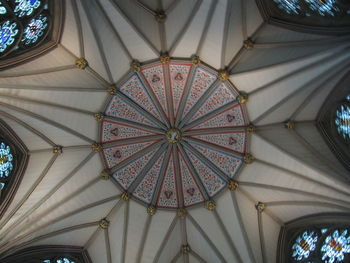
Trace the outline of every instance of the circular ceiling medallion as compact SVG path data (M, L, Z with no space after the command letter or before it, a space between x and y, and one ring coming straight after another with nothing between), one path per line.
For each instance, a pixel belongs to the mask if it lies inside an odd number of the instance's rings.
M229 80L221 79L219 73L203 63L198 64L188 60L177 60L173 59L169 61L148 63L139 66L117 85L117 91L112 95L105 108L104 117L100 127L101 142L103 146L103 157L106 168L123 191L148 206L175 209L190 206L210 200L231 182L243 164L247 146L247 121L244 105L239 104L239 93Z

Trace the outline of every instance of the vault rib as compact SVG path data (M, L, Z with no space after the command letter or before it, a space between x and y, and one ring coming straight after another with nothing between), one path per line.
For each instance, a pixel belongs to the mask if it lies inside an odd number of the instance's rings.
M25 128L31 132L36 135L50 145L54 147L55 145L56 147L56 143L55 143L50 139L42 133L31 126L27 123L12 115L4 111L0 110L0 115L6 117L11 120L17 123ZM52 147L51 150L52 152ZM0 227L1 229L1 225Z
M119 14L123 15L122 16L126 21L134 30L145 42L150 48L153 52L155 56L157 56L159 55L159 51L157 49L152 43L140 30L131 20L132 19L128 18L126 14L124 13L115 0L109 0L110 2Z
M14 237L18 234L30 224L34 222L36 222L40 220L43 216L48 214L67 202L71 199L83 192L90 187L100 181L100 180L99 176L89 181L85 184L69 195L49 208L37 215L32 218L31 221L26 221L21 227L20 224L20 223L24 221L27 217L28 216L34 212L38 207L37 207L33 210L28 210L31 211L29 214L27 210L26 216L27 215L25 218L23 215L22 220L20 217L17 221L16 220L17 224L12 224L10 228L12 231L12 237L11 234L8 238L12 239ZM20 226L16 231L13 230L18 226L19 226Z
M92 31L94 39L95 39L97 45L98 51L102 60L105 70L106 70L109 82L109 83L113 83L114 82L112 74L107 59L103 46L101 39L98 35L98 31L96 27L96 24L91 21L91 19L92 15L90 11L91 7L88 7L87 5L87 1L82 1L82 5L87 15L87 20L90 27Z
M85 57L85 52L83 36L82 24L78 8L76 0L72 0L72 5L75 18L78 32L79 46L80 57Z
M60 154L53 154L48 163L44 168L40 175L37 179L25 194L19 201L17 204L6 217L4 217L0 224L0 229L4 229L2 228L8 223L11 218L22 206L28 199L47 174L53 165L59 155Z
M57 218L46 223L28 232L17 237L11 241L5 246L9 247L15 245L20 241L45 228L48 226L52 225L69 217L73 216L91 208L95 207L114 200L119 198L120 196L121 195L116 195L111 197L107 198L101 200L82 207L71 212L66 213Z
M220 261L225 263L227 262L219 250L215 245L215 244L205 232L203 229L195 219L189 213L186 215L189 220L189 221L196 229L200 234L205 241L206 239L206 241L219 259L220 259Z
M162 252L166 245L176 225L178 221L179 220L177 216L175 215L164 237L162 241L160 246L157 251L155 257L153 261L153 263L158 263Z
M71 134L89 143L94 143L94 140L91 139L80 133L79 133L72 129L57 122L51 120L47 118L33 112L14 106L13 105L2 102L0 102L0 105L12 110L19 112L31 117L47 123L48 124L62 130Z
M175 38L172 44L170 45L169 50L169 55L171 56L178 45L183 38L189 26L192 22L194 18L199 10L203 2L203 0L197 0L188 18L178 34Z

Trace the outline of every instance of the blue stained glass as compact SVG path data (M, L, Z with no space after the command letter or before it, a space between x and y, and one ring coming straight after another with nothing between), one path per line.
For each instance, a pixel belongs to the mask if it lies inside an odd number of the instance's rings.
M299 0L274 0L274 1L278 6L278 7L286 12L286 13L291 14L299 14L299 12L301 9L300 5L299 4Z
M321 229L321 233L324 234L329 230L326 228L323 229Z
M339 135L340 133L344 138L345 139L350 139L350 107L346 105L341 105L336 112L335 124L336 124Z
M74 262L73 261L68 259L69 258L64 258L56 261L58 262L56 263L76 263Z
M46 16L41 15L37 18L32 19L26 27L24 31L24 36L23 34L22 42L26 45L34 44L36 42L42 37L45 31L45 30L48 26L47 20L48 20Z
M305 231L305 232L297 237L292 247L292 258L297 261L300 261L309 257L311 252L315 250L316 246L316 241L317 243L318 238L317 234L315 232Z
M0 15L8 13L7 12L7 11L5 7L3 6L1 2L0 3Z
M75 262L67 258L61 258L57 260L56 259L56 263L75 263Z
M75 263L75 262L67 258L62 258L55 260L55 263ZM51 263L51 260L44 260L43 263Z
M16 6L15 8L14 11L19 17L27 16L31 16L29 15L33 14L34 10L40 7L41 3L39 0L15 0Z
M0 183L0 192L3 188L4 190L5 184L6 183Z
M12 22L12 23L8 20L0 26L0 53L4 52L10 45L12 45L15 40L15 36L18 34L19 30L15 28L17 28L17 24L16 22Z
M336 0L305 0L309 5L310 9L318 13L323 16L327 15L331 15L334 16L335 14L335 12L339 12L340 10L336 5Z
M342 230L344 231L340 234L338 230L335 230L331 235L327 236L321 248L322 258L322 260L326 263L343 262L344 258L345 258L345 254L350 253L350 237L347 230Z
M13 163L12 165L13 157L11 150L9 146L2 142L0 144L0 177L8 177L13 168Z

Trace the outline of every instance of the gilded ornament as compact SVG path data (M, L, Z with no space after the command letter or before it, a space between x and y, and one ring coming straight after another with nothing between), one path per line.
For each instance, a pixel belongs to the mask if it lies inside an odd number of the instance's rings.
M185 217L187 213L187 211L183 208L179 208L177 211L177 216L180 217Z
M248 94L242 93L238 96L238 102L241 104L245 104L248 100Z
M243 43L243 45L245 49L249 50L254 48L254 43L251 38L246 39Z
M227 70L223 70L219 72L219 77L221 81L227 81L229 78L229 72Z
M63 148L64 147L60 146L57 145L53 147L52 152L55 154L62 154L63 150Z
M101 179L105 180L109 180L110 178L110 176L108 172L104 171L103 170L100 174Z
M237 190L239 185L237 181L231 180L228 184L228 188L230 191L234 191Z
M292 121L287 121L285 124L285 128L290 129L294 129L295 127L295 123Z
M95 144L92 144L91 148L93 152L99 152L103 149L102 148L101 144L97 143L93 143Z
M141 64L137 61L133 61L131 64L131 68L133 72L140 72L141 68Z
M166 131L165 135L167 140L169 141L167 142L174 143L172 144L179 142L181 139L181 131L177 129L173 129L175 128L171 129L168 129L170 130Z
M266 206L264 203L260 202L258 202L255 206L255 207L257 210L257 211L261 213L262 212L265 210Z
M149 206L147 209L147 213L152 216L155 215L156 212L156 208L153 206Z
M256 131L256 127L254 125L250 124L247 128L247 132L250 133L254 133Z
M103 219L99 222L99 226L103 229L107 229L109 227L109 223L111 223L106 219L105 218Z
M208 200L210 201L206 201L205 206L209 211L214 211L216 207L216 203L212 200Z
M107 92L112 95L116 94L117 90L116 86L112 85L107 88Z
M200 60L199 56L193 56L191 62L192 60L192 63L194 66L198 66L200 64Z
M170 62L170 56L166 54L164 56L163 54L160 58L160 62L163 64L166 64Z
M166 17L167 17L165 12L163 11L165 10L158 10L155 14L155 20L156 18L157 22L162 23L165 21Z
M80 69L85 69L88 65L88 63L86 59L84 58L78 58L75 62L75 66Z
M121 198L125 201L129 201L130 197L130 195L126 192L124 192L121 196Z
M252 162L256 159L251 154L247 153L247 155L246 153L244 157L244 161L247 165L248 164L254 163Z
M184 245L183 244L181 250L183 254L187 254L190 253L190 248L188 244Z
M94 116L95 120L98 121L102 121L104 118L104 114L102 113L95 113Z

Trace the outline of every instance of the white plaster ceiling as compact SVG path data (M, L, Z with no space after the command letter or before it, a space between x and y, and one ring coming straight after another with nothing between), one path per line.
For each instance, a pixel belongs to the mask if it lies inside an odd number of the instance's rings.
M28 63L0 72L0 117L6 121L21 138L30 151L30 161L15 198L0 221L0 253L10 254L24 247L42 244L73 245L86 247L94 263L143 262L275 262L278 236L281 225L298 217L324 212L350 212L349 186L335 179L329 174L348 174L326 150L315 155L315 147L325 147L321 139L308 144L317 134L317 130L306 127L316 119L318 111L334 85L345 73L350 56L348 40L338 37L327 37L295 32L264 24L254 0L145 0L141 1L107 0L66 0L66 13L62 39L56 49ZM237 89L249 94L247 105L249 117L259 132L252 134L250 151L256 159L253 163L244 167L236 179L240 185L236 192L226 190L216 199L217 209L213 213L201 206L189 209L187 218L178 218L175 212L160 210L153 216L147 215L145 207L133 201L126 202L120 199L120 190L111 182L98 178L104 166L98 154L91 152L91 144L98 140L98 126L93 114L102 111L108 95L106 89L119 80L129 71L131 60L145 61L158 58L161 51L168 51L172 57L189 57L196 54L205 62L219 70L227 66L232 72L230 79ZM163 29L159 26L151 12L161 7L168 14ZM241 49L245 37L252 37L257 45L251 50L244 50L239 60L234 59ZM75 68L75 60L84 56L90 65L85 71ZM258 201L268 203L259 223L255 205ZM285 129L282 123L290 118L296 121L296 131ZM110 222L109 228L103 231L98 225L99 220L106 217ZM53 145L63 145L63 155L52 154ZM188 243L192 250L189 254L181 254L181 246ZM161 38L165 31L166 41L162 43Z

